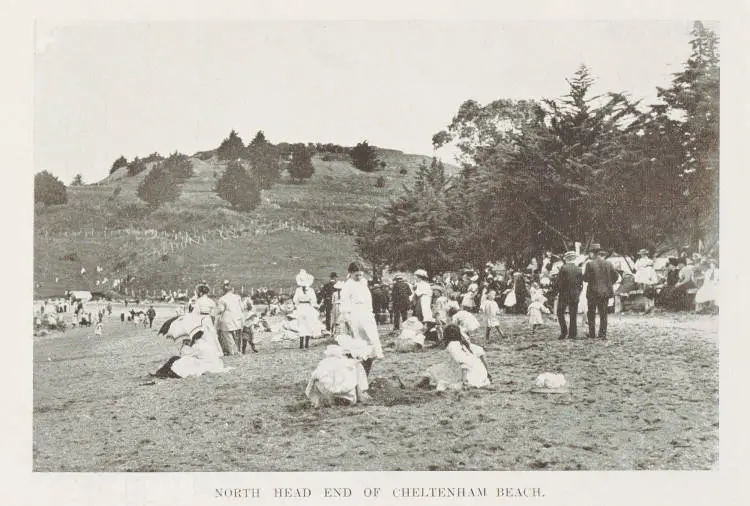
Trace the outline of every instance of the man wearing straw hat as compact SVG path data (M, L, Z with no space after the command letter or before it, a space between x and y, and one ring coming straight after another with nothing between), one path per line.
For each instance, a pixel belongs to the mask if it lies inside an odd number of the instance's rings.
M614 295L613 286L619 276L610 262L605 261L607 253L599 244L592 244L589 250L596 256L585 265L584 279L587 283L586 297L588 308L587 312L589 332L588 338L597 337L601 339L607 339L607 316L608 302ZM598 336L596 332L596 325L595 318L598 311L600 322Z
M575 251L569 251L563 255L564 264L560 269L558 275L558 288L559 292L557 310L557 316L561 331L559 339L576 339L577 335L577 312L583 281L583 275L580 267L574 263L577 257ZM569 327L566 325L565 316L566 309L569 313Z

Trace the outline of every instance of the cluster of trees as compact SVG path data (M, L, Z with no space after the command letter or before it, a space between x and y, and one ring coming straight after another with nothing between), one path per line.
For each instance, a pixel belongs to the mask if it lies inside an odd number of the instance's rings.
M353 165L358 169L364 172L372 172L385 165L378 159L376 149L368 144L367 140L364 140L351 149L349 154Z
M157 207L165 203L177 200L181 194L183 183L192 176L193 172L192 164L185 154L175 152L165 159L156 163L145 177L138 187L137 192L138 197L153 207Z
M45 170L35 174L34 181L34 200L35 204L53 205L64 204L67 202L67 190L63 182L49 172Z
M468 262L479 264L502 257L517 262L542 249L569 249L575 241L601 243L625 253L671 241L675 246L703 240L708 246L718 240L719 126L719 57L717 35L697 21L693 28L692 52L682 71L674 75L670 87L656 90L661 103L643 107L620 92L592 97L593 77L584 65L568 80L569 92L559 100L498 100L484 106L470 100L462 104L447 129L432 136L436 148L453 141L460 152L461 173L449 180L437 161L419 170L415 187L377 214L357 238L360 254L377 266L386 264L399 268L423 267L435 272L458 268Z
M215 187L215 191L218 196L229 203L233 208L239 211L249 211L254 209L261 203L261 191L258 183L245 168L241 160L235 160L230 162Z
M252 141L246 147L237 132L232 130L227 138L223 140L216 152L218 159L224 161L242 161L247 163L252 178L261 189L270 189L279 179L282 168L285 163L281 161L292 155L294 150L300 149L297 145L287 144L276 146L269 142L262 131L258 131ZM313 172L297 174L296 180L308 179ZM302 149L306 149L304 145L299 145Z

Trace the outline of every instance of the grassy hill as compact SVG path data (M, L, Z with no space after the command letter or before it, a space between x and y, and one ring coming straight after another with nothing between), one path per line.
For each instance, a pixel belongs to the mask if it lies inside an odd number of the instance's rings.
M238 213L215 195L213 187L227 166L213 157L190 157L194 174L183 186L182 195L177 201L152 211L136 196L137 188L152 166L140 174L129 176L124 166L95 184L68 188L68 204L37 209L35 215L36 240L34 245L35 295L44 297L72 289L100 289L95 280L135 277L131 285L135 290L174 289L186 288L202 278L214 283L228 277L240 285L282 287L291 285L295 273L302 267L312 272L319 281L325 279L331 270L342 270L356 256L353 232L380 207L412 183L418 166L431 157L381 149L377 155L387 166L375 173L363 173L344 160L326 160L320 155L313 156L314 176L306 183L292 183L286 175L272 189L262 192L263 202L254 212ZM187 232L191 238L204 237L200 243L176 244L174 236L165 237L164 232ZM233 239L222 238L221 230L243 230ZM150 234L115 233L126 229L153 230ZM378 189L375 184L382 175L386 185ZM96 266L102 266L103 272L97 275ZM88 271L83 277L80 273L82 266Z

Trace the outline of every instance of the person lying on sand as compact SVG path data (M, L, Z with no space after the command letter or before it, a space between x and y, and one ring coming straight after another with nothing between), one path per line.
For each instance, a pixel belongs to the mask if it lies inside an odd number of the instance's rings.
M483 359L484 352L482 348L467 341L456 324L452 324L445 327L444 334L445 350L448 356L444 362L430 367L423 373L421 381L416 385L421 388L433 386L439 391L452 390L459 390L465 387L480 388L489 386L491 378L487 371L486 363Z

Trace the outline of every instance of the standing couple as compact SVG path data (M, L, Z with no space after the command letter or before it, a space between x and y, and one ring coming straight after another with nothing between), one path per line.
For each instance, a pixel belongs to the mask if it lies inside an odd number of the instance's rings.
M561 331L559 339L575 339L577 335L577 313L579 300L584 280L586 282L587 316L589 331L587 338L607 339L607 312L608 302L614 295L613 286L618 277L617 273L611 263L606 261L607 252L597 244L592 244L590 250L594 254L594 258L587 263L583 272L575 262L577 254L571 251L562 256L565 263L561 268L558 276L559 292L557 315ZM599 331L597 336L595 318L598 311L600 320ZM569 314L570 327L566 326L565 315L567 309Z

